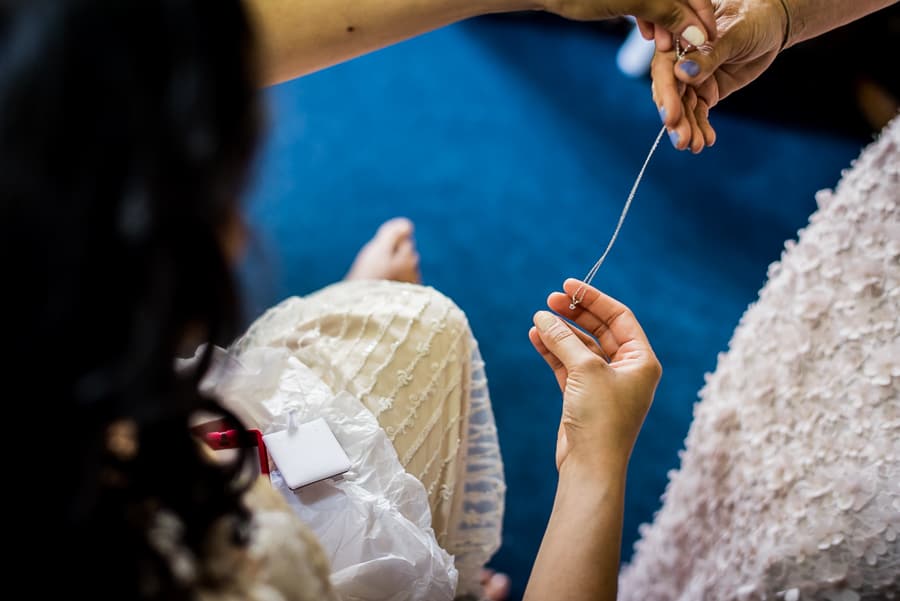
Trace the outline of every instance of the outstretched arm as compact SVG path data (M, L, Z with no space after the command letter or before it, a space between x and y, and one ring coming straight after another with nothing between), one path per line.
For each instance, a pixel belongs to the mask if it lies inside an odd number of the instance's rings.
M261 44L264 79L266 83L275 83L310 73L445 25L489 11L482 4L494 7L497 12L514 9L523 0L498 0L494 3L463 0L247 0L248 7L256 22Z
M247 6L256 24L261 42L264 83L274 83L307 74L451 23L482 14L516 11L543 10L576 20L596 20L631 14L656 24L665 30L692 38L715 39L715 28L711 0L246 0Z

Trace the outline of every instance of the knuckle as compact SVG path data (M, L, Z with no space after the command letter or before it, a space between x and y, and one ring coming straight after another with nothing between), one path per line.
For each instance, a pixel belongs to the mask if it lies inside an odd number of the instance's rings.
M609 330L609 328L606 323L601 322L590 332L593 337L598 340Z
M546 335L549 341L557 344L562 342L574 334L569 329L559 325L555 325L547 331Z
M662 365L657 358L654 356L646 363L645 368L647 375L652 377L658 381L662 377L663 371Z
M692 88L688 86L688 89L685 95L685 104L687 109L692 112L694 111L697 105L697 97Z

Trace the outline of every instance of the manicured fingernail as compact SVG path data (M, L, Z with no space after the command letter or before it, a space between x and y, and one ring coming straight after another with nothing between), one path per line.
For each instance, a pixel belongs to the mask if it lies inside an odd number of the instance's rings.
M659 115L662 122L665 123L666 116L666 112L665 107L661 107L657 110L659 110Z
M556 322L556 318L549 313L544 311L541 311L536 314L534 318L534 322L540 331L545 332L551 328Z
M685 29L681 36L692 45L698 47L706 43L706 38L701 29L694 25L691 25Z
M668 132L669 137L673 146L677 147L678 144L680 140L680 136L678 132L673 130L672 130Z
M679 68L687 75L690 77L694 77L698 75L700 71L700 67L695 61L689 60L684 60L679 64Z

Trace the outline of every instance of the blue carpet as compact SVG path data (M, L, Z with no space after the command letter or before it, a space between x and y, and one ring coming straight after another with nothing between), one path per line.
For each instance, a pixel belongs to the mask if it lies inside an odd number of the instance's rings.
M490 19L461 24L269 91L271 131L246 212L258 236L245 278L253 313L289 294L303 294L341 278L358 248L384 219L401 214L415 220L426 282L451 295L468 314L487 363L509 485L504 544L493 565L514 577L514 600L521 595L551 507L556 482L554 447L560 399L552 376L526 340L531 316L566 276L581 277L605 245L640 163L660 126L646 81L625 80L613 67L617 41L582 27L541 26L530 21ZM665 142L652 163L617 247L597 278L598 286L630 305L640 318L664 366L665 375L633 457L628 488L623 557L629 557L639 524L651 519L688 428L695 396L741 315L765 279L766 269L814 208L813 192L836 183L840 170L858 153L858 143L807 132L794 131L715 114L720 143L699 157L673 151Z

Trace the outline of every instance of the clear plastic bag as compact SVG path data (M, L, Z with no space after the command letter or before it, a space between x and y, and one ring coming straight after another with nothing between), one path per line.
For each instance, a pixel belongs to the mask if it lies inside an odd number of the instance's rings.
M243 352L238 360L219 353L220 361L208 381L224 402L249 425L268 433L287 427L289 414L299 424L321 417L327 422L350 459L353 467L339 480L326 480L295 491L289 489L276 469L272 474L272 483L282 494L298 515L315 533L331 561L333 586L344 601L437 601L454 599L458 576L453 558L440 547L431 528L431 515L426 492L421 483L403 469L391 443L373 415L354 397L346 393L336 395L312 372L284 349L256 348Z

